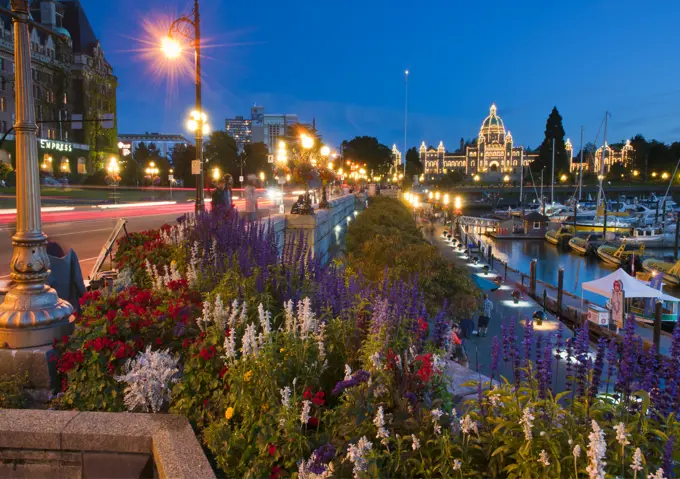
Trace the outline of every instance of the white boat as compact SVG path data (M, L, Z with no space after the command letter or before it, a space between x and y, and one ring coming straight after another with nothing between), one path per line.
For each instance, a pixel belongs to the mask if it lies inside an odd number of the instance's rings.
M623 238L630 243L643 243L649 246L660 246L669 245L674 242L675 234L667 229L665 230L659 226L647 226L643 227L638 227L634 228L630 236L623 236Z

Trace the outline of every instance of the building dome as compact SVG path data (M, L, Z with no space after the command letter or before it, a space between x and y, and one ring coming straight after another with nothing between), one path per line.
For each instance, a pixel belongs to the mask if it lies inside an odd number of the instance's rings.
M490 108L490 113L483 122L481 127L479 136L484 138L486 143L505 143L505 128L502 119L496 114L497 110L495 104L492 104Z
M70 33L66 28L62 27L54 27L53 30L58 33L66 37L71 38L71 34Z

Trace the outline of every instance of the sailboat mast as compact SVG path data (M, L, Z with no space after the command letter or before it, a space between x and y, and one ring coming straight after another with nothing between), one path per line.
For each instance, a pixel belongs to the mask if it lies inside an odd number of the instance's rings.
M554 190L555 158L555 138L553 138L552 141L552 158L551 179L551 207L555 205L554 198Z
M581 145L580 152L580 166L578 196L578 201L580 202L582 198L582 189L583 167L583 161L584 157L583 146L583 134L584 128L585 127L581 126L581 132L580 141Z
M597 204L597 208L599 208L602 198L602 185L604 177L605 166L605 162L607 150L606 149L607 143L606 138L609 112L607 111L605 112L604 133L604 141L602 149L602 153L600 163L600 170L598 174L599 182L599 186ZM606 203L605 208L606 210Z
M523 197L523 168L524 152L523 147L521 151L520 164L520 207L522 210L522 215L523 213L524 206Z

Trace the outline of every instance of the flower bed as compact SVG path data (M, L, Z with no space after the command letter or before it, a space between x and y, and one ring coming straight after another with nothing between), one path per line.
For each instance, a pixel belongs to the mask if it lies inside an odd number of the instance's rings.
M55 400L55 407L110 411L139 410L182 413L189 418L221 474L230 477L592 477L645 477L663 467L663 477L671 477L677 455L680 372L680 331L676 332L672 358L661 361L644 350L630 321L622 345L600 343L595 354L589 357L587 327L565 345L563 332L539 335L528 325L525 338L514 338L514 324L505 324L502 337L493 339L492 369L495 377L501 360L513 365L513 376L491 390L478 389L478 398L456 412L449 393L441 347L443 324L427 315L422 293L415 281L405 282L386 275L375 282L336 263L323 268L304 255L304 244L288 245L279 259L273 239L263 228L250 227L237 219L206 215L154 234L134 235L116 257L123 268L136 268L121 276L116 295L87 294L74 336L54 345L62 352L57 366L63 377L63 390ZM568 374L566 391L557 393L555 377ZM154 242L154 251L147 255L149 240Z

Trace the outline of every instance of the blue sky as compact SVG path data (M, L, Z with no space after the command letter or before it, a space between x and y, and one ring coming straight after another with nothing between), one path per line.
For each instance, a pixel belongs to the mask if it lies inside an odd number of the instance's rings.
M224 128L224 118L248 113L255 102L271 113L297 113L305 122L315 118L321 134L334 145L358 135L377 136L381 143L403 145L404 109L404 69L410 69L408 145L443 142L453 151L461 138L475 137L492 101L517 143L535 147L542 141L545 121L553 106L559 107L567 134L578 151L580 126L585 126L584 141L595 141L606 110L612 112L607 137L612 143L639 133L668 142L680 140L680 60L680 37L676 31L680 2L655 0L646 4L627 0L515 1L455 2L448 0L345 0L341 1L201 0L202 28L210 47L205 50L205 109L215 127ZM128 133L148 131L184 134L184 120L194 101L192 79L188 74L174 83L152 71L150 60L137 52L149 36L142 25L143 18L153 24L191 10L189 0L81 0L119 80L118 97L119 131Z

